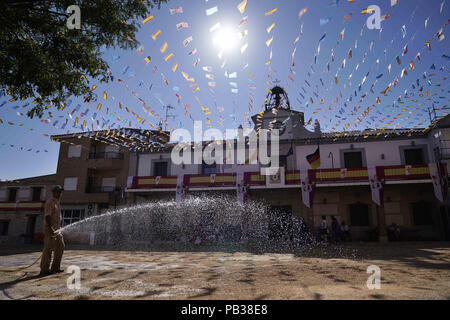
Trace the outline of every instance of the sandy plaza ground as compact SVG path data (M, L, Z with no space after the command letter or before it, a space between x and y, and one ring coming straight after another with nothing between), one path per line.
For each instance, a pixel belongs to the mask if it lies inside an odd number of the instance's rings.
M8 273L0 271L0 299L93 299L254 299L258 300L275 299L450 299L450 242L405 242L387 244L369 243L355 243L336 246L329 245L295 253L278 252L268 253L252 253L244 251L220 250L209 248L195 248L189 251L161 250L130 251L67 246L63 258L62 269L74 264L81 268L81 289L71 290L67 288L68 272L38 278L39 263L26 270ZM0 268L12 268L31 264L40 254L41 246L36 246L14 248L0 247ZM378 265L381 271L381 289L368 290L366 283L369 275L366 268L371 265Z

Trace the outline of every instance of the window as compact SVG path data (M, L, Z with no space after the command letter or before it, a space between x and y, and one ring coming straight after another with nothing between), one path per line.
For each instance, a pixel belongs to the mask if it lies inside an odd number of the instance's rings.
M27 217L27 223L26 230L26 234L31 235L33 235L35 231L37 216L38 215L31 215Z
M105 153L118 153L119 151L119 147L117 146L111 145L109 145L105 147Z
M412 204L412 209L413 219L414 225L419 226L424 226L433 225L432 212L432 204L429 202L418 202Z
M71 177L69 178L65 178L64 182L64 186L63 187L65 191L76 191L77 189L77 178L75 177Z
M349 204L350 218L351 226L370 226L369 219L369 214L368 205L366 204L351 204L350 206Z
M105 192L111 192L115 190L116 186L116 179L115 177L113 178L103 178L102 181L102 191Z
M9 220L0 220L0 236L7 236L8 234L9 224Z
M167 176L168 174L168 163L166 162L155 162L154 165L153 175L156 176Z
M202 167L202 174L207 175L216 174L217 172L217 165L215 163L210 165L207 164L203 162Z
M344 152L344 162L345 168L361 168L363 167L362 152Z
M68 149L68 158L80 158L81 156L81 147L72 145L70 145Z
M41 197L42 187L33 187L32 190L33 190L32 197L32 201L41 201Z
M415 148L417 149L405 149L404 151L405 161L405 165L420 165L425 163L423 153L423 149L419 148Z
M17 192L18 188L8 188L9 192L8 199L9 202L15 202L16 200Z
M79 221L84 219L84 209L72 209L68 210L62 210L62 215L63 221L62 226L64 227L68 225Z
M283 168L287 169L287 156L283 155L280 155L279 158L279 166L281 167L285 167Z

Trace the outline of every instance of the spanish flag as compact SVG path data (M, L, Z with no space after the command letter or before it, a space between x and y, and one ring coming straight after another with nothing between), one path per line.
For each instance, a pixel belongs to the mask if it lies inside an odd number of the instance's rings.
M277 8L273 8L275 9L270 10L265 13L266 16L270 15L276 12L277 10Z
M370 13L374 11L374 9L370 8L365 8L367 9L363 9L361 13L363 15L368 14L366 13Z
M320 156L320 148L318 147L316 151L312 154L306 156L306 158L312 169L316 169L320 167L321 163Z
M152 15L150 15L141 22L144 24L145 24L150 21L154 19L154 16Z

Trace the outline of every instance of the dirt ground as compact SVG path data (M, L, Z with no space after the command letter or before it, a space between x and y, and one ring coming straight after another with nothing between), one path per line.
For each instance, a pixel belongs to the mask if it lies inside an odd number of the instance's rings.
M67 289L68 272L39 278L39 263L27 270L10 273L0 272L0 299L214 299L318 299L450 299L450 243L424 242L420 243L391 243L384 245L376 243L363 243L321 247L302 253L274 253L256 254L245 252L229 252L207 249L198 249L188 252L162 251L112 251L70 247L64 253L62 267L66 270L71 264L81 267L81 288L77 290ZM29 265L40 255L41 246L14 248L0 248L0 269ZM381 289L368 290L366 283L369 275L366 268L371 265L377 265L381 270Z

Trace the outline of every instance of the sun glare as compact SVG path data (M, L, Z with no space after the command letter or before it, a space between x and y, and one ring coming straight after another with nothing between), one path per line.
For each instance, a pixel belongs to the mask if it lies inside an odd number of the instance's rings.
M216 33L213 39L213 44L217 47L218 47L220 51L225 52L229 52L233 50L237 45L239 40L238 33L238 32L228 27L221 27Z

